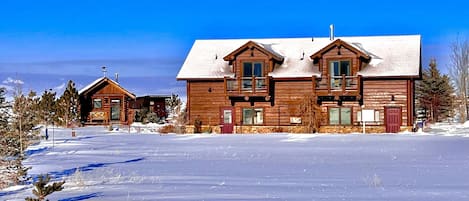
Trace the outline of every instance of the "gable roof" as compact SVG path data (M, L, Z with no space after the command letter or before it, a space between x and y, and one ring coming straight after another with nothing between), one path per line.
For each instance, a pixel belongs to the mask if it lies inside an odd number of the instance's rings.
M92 90L95 89L103 84L108 83L118 88L127 95L132 98L134 99L137 97L132 93L131 93L121 86L116 82L113 80L106 77L101 77L90 83L90 84L79 90L79 92L78 92L80 96L86 94Z
M247 49L251 49L255 48L267 55L269 56L269 60L270 58L280 62L284 60L283 56L274 51L273 49L267 47L269 47L269 46L259 43L254 42L252 41L248 41L248 42L229 54L224 57L223 59L226 61L230 61L234 60L237 55L241 53Z
M368 60L370 59L370 56L368 55L364 52L358 49L344 41L340 39L337 39L326 46L309 57L312 59L316 59L322 57L323 55L324 54L330 50L338 46L339 48L344 47L349 50L355 53L355 54Z
M282 56L284 59L283 63L277 65L269 75L275 78L284 78L322 76L319 71L314 65L310 56L331 44L330 38L323 38L294 38L260 39L228 39L206 40L196 40L177 76L177 80L200 79L214 79L226 77L234 77L229 61L222 60L219 56L228 55L250 41L268 46L270 50ZM402 35L398 36L376 36L354 37L336 37L351 47L370 57L370 63L358 73L364 77L394 77L398 76L415 77L419 77L421 70L420 57L421 59L421 39L420 35Z

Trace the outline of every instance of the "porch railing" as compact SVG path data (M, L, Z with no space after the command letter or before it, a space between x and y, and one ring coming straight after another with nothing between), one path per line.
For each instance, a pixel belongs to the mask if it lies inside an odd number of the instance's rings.
M355 92L360 90L360 83L361 77L359 76L348 76L344 75L340 76L332 76L328 75L318 79L318 78L313 77L313 82L314 88L316 92L321 92L327 91L327 93L330 93L331 91L336 92Z
M227 93L256 93L267 92L268 88L268 79L265 77L240 77L238 78L225 78L225 85Z

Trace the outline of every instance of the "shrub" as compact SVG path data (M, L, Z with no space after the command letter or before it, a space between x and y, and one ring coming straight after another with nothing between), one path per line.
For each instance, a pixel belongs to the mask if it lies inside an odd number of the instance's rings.
M143 123L155 123L159 122L160 119L157 114L153 112L149 112L144 119Z
M202 122L198 116L197 116L194 121L194 125L195 129L194 128L194 133L201 133L202 123Z
M176 127L174 125L168 124L170 125L166 125L162 127L158 130L158 132L163 134L172 133L177 133L176 131Z

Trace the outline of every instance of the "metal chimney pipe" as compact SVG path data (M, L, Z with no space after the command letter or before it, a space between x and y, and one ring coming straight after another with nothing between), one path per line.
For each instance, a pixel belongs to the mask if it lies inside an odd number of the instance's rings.
M115 73L115 80L118 84L118 79L119 77L118 73Z
M333 41L334 39L334 26L332 23L330 26L330 40Z
M106 77L106 73L107 71L105 66L102 66L101 68L103 73L103 77Z

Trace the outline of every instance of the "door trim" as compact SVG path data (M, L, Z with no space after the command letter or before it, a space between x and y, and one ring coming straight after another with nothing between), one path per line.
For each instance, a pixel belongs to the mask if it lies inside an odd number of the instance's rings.
M220 133L230 134L234 133L235 119L236 115L235 114L235 108L233 107L220 107L219 113L220 117ZM231 110L231 124L225 124L224 121L224 111L226 110ZM225 132L226 129L228 129L224 127L229 125L231 132Z

